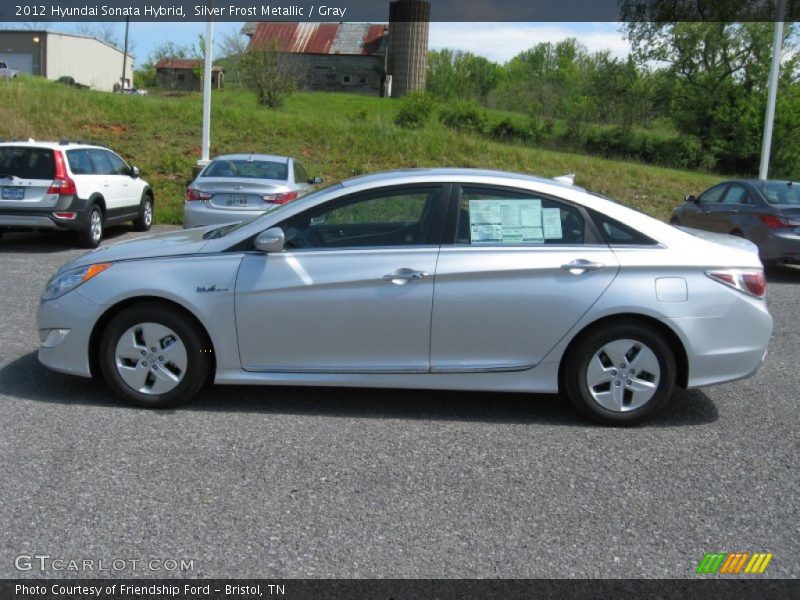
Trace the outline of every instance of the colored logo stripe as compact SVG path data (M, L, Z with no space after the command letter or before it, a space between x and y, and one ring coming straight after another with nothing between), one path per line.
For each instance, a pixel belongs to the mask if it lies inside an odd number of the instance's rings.
M773 553L756 553L743 552L739 553L706 553L698 567L696 573L701 574L712 574L716 573L723 574L760 574L764 573L768 565L773 557Z

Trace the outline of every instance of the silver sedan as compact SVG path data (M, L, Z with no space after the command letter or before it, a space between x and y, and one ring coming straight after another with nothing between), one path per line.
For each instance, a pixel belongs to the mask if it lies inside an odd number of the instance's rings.
M67 264L48 282L37 314L41 362L52 369L85 377L102 376L114 391L141 407L166 407L192 399L209 380L220 384L349 386L564 393L582 415L603 423L627 424L639 421L666 403L677 386L693 388L746 378L756 372L764 359L773 324L765 303L765 280L755 245L739 238L678 229L582 189L557 181L500 172L439 169L396 172L357 177L272 209L248 222L155 235L103 247Z
M186 188L184 208L184 228L242 221L258 216L277 205L286 204L309 192L323 180L319 177L310 177L301 163L294 158L259 154L232 154L218 156L208 164Z

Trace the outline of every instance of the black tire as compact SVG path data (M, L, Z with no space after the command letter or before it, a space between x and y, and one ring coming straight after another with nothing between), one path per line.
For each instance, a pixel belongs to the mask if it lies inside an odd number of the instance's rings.
M680 222L678 218L676 217L672 217L670 220L670 224L674 226L680 226Z
M91 205L87 213L85 222L83 227L79 232L79 240L82 246L89 248L95 248L100 245L103 237L104 229L103 214L101 208L96 205Z
M203 333L187 315L174 307L154 302L144 302L125 309L110 321L101 335L98 351L100 369L106 382L113 391L134 405L149 408L169 408L189 401L198 393L209 378L212 364L210 348ZM168 354L170 346L156 347L156 351L141 356L130 362L117 356L117 347L124 334L133 328L150 328L155 324L171 331L185 350L185 364L180 364L178 368L171 362L175 355L167 355L165 362L156 362L162 358L157 355L161 352ZM157 374L153 365L160 367L163 375L168 369L179 381L175 387L163 393L157 393ZM136 389L125 380L120 373L137 371L139 377L146 376L142 388ZM135 334L127 339L138 339ZM142 349L148 350L146 343ZM181 363L181 356L176 362Z
M570 350L565 359L562 371L562 388L576 409L584 416L596 422L609 425L632 425L640 422L664 405L671 397L674 390L677 370L674 352L661 333L646 324L632 320L605 323L586 332ZM636 357L643 349L649 350L652 354L641 354L643 361L646 356L657 361L659 372L655 377L649 371L643 370L632 375L626 375L625 371L632 366L626 361ZM609 376L608 391L604 390L605 382L590 389L587 377L591 360L598 360L604 376ZM609 344L617 344L623 348L632 346L628 354L623 354L619 364L606 365L603 361L609 358L605 351ZM617 392L623 399L619 409L610 410L592 395L603 396L610 402L615 391L614 386L622 391ZM644 391L638 400L629 385L639 386L646 385L651 377L655 392ZM653 394L646 401L640 400L649 393ZM625 408L625 398L629 399Z
M142 197L140 202L139 215L133 222L133 227L135 231L142 232L149 231L152 225L154 204L153 199L149 194L145 193Z
M744 234L740 230L736 229L732 231L729 234L736 237L745 238Z

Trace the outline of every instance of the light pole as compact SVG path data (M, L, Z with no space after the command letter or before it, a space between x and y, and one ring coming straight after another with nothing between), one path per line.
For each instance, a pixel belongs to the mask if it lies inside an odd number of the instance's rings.
M759 179L766 180L768 176L774 117L780 66L783 31L784 25L783 21L785 12L785 0L778 0L776 8L776 16L768 95L768 99L762 143L762 149L759 173Z
M210 143L211 98L213 58L213 22L209 16L206 23L205 46L205 54L203 88L202 142L201 149L201 157L197 164L198 167L203 167L209 163ZM213 0L208 3L213 7Z

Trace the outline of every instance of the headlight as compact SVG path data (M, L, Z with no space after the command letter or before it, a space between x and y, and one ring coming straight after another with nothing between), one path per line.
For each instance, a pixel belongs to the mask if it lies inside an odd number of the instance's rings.
M111 263L100 263L74 268L54 275L48 282L42 297L42 301L52 300L61 296L72 290L101 273L111 266Z

